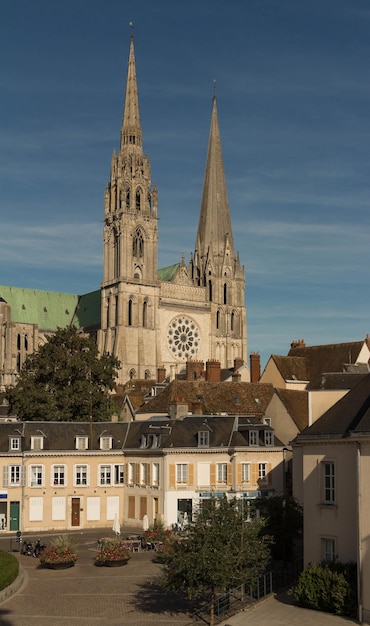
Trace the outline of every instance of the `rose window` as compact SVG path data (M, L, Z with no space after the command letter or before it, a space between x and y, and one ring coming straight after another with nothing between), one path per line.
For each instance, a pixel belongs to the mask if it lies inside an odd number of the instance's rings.
M181 316L173 319L168 328L167 335L168 348L173 355L179 359L186 360L196 357L200 343L200 335L199 330L195 323L188 316Z

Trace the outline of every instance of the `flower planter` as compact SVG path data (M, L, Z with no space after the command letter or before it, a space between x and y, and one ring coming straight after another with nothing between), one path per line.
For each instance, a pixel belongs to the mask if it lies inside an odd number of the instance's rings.
M128 560L129 559L124 559L120 560L108 560L102 563L103 566L108 567L119 567L124 565L127 564Z
M50 563L45 563L45 567L47 567L49 569L58 570L62 570L70 568L74 566L74 561L68 561L70 562Z

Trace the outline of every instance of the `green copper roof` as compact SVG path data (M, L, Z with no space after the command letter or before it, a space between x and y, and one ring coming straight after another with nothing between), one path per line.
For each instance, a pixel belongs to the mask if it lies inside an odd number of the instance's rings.
M78 328L100 323L100 291L94 292L80 296L73 294L69 294L5 286L0 286L0 296L11 308L12 321L20 323L37 324L40 330L47 330L54 331L72 324Z
M79 328L87 328L93 326L100 326L101 322L101 291L97 290L80 296L73 320L73 325Z
M158 272L158 279L162 281L171 281L173 277L181 264L177 263L176 264L163 268L159 269Z

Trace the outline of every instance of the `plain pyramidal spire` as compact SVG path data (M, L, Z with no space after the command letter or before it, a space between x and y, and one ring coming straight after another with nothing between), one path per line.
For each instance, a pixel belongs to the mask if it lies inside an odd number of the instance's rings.
M211 250L214 264L220 267L223 261L226 243L229 249L231 257L234 258L234 248L230 215L226 184L218 119L216 95L214 94L207 156L200 215L198 228L196 248L200 258L205 260Z

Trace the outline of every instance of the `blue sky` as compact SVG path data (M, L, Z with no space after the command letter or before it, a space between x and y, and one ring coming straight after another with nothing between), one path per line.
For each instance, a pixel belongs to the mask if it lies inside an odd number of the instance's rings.
M152 163L152 179L159 191L159 266L171 265L194 249L200 205L211 111L214 79L215 84L234 239L246 271L246 300L248 320L248 351L259 351L263 366L271 353L286 354L293 339L304 338L308 345L364 339L369 331L370 129L370 5L369 0L189 0L180 3L173 0L63 0L2 0L0 7L1 98L0 135L0 284L81 294L99 288L102 275L103 192L108 179L112 150L119 145L131 22L135 24L135 47L144 148Z

